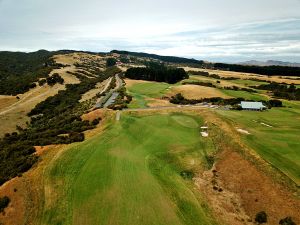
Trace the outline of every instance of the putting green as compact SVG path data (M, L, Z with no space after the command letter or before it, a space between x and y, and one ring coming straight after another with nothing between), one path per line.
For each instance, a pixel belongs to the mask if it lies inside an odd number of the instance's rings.
M198 122L193 118L189 116L181 115L173 115L171 118L175 120L176 122L185 127L194 128L198 128L199 126Z
M43 212L39 222L43 224L79 224L91 225L98 224L141 224L146 225L151 224L156 225L197 224L208 225L216 223L208 207L200 193L194 189L194 185L191 180L180 175L182 171L192 171L205 163L206 155L214 150L212 144L207 144L208 140L200 137L197 127L202 123L201 119L181 114L167 115L134 116L123 113L120 121L112 121L104 133L82 143L76 144L71 148L65 151L58 159L53 161L45 173L45 195Z

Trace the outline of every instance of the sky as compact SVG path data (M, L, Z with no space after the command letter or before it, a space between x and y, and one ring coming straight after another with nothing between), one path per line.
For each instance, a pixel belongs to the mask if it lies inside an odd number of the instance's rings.
M97 52L104 52L116 49L186 57L218 62L241 62L249 60L277 60L293 62L300 62L300 0L183 0L84 0L0 0L0 50L19 51L35 51L40 49L55 50L64 49L83 50Z

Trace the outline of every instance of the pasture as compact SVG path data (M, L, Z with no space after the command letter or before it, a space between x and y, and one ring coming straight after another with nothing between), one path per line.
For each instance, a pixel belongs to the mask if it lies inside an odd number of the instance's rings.
M191 177L199 168L207 166L206 156L215 151L211 139L200 137L199 128L203 123L201 118L181 113L141 116L123 112L120 121L112 121L108 123L104 132L80 144L75 144L50 163L44 174L45 180L45 196L43 210L39 223L44 224L144 224L166 225L185 224L217 224L214 219L209 208L200 192L195 191ZM187 177L182 176L182 172L188 173Z

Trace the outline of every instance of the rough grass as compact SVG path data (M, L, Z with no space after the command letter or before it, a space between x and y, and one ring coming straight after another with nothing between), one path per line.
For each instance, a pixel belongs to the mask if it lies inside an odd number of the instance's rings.
M198 192L194 192L192 182L180 176L180 171L193 170L204 162L205 154L214 150L211 145L207 145L208 140L200 137L198 128L203 122L195 117L181 114L144 116L127 115L123 113L120 121L112 123L103 134L81 144L77 144L68 150L57 159L53 161L49 168L45 173L46 179L44 212L40 222L44 224L152 224L160 225L191 224L216 224L208 207Z
M183 85L179 86L176 86L171 88L171 91L167 93L168 96L172 96L178 93L181 93L185 98L190 99L198 99L216 97L229 98L229 96L223 93L219 90L215 88L202 86L196 85Z
M300 110L299 103L289 103L285 102L286 105L292 105L292 109L288 107L284 108L274 108L265 112L235 111L218 111L218 113L227 118L228 118L238 125L250 132L252 135L244 135L243 138L247 144L260 154L267 161L287 175L296 183L300 186L300 144L299 140L300 120ZM271 128L262 123L272 126Z

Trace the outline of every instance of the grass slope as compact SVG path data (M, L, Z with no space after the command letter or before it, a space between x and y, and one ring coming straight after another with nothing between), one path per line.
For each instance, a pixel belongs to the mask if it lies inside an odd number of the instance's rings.
M265 112L235 111L218 111L218 113L235 122L251 133L251 135L244 136L246 143L255 150L266 160L286 174L300 186L300 144L299 140L300 120L300 110L299 103L291 103L285 102L285 104L292 105L292 109L288 107L284 108L274 108ZM269 127L261 123L273 126Z
M157 115L139 117L123 113L120 121L111 123L102 135L97 136L90 140L76 145L65 152L58 159L53 161L49 169L45 172L46 180L44 212L40 222L44 224L133 224L173 225L180 224L216 224L206 204L198 192L194 192L193 182L180 176L181 171L192 171L205 163L206 156L214 150L209 138L205 139L199 136L199 127L202 122L197 118L183 114Z
M127 89L129 93L129 94L133 96L133 100L131 104L130 103L129 108L146 108L149 102L146 98L161 98L169 89L172 85L165 83L152 82L148 82L146 83L138 83L128 87Z

